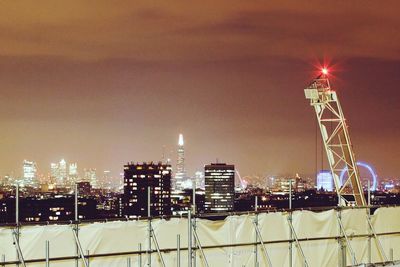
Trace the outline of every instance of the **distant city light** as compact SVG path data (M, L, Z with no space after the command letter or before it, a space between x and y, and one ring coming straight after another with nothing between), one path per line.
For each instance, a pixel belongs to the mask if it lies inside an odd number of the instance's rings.
M317 190L323 189L323 190L331 192L334 190L333 182L333 178L331 172L326 170L323 170L319 172L317 176Z

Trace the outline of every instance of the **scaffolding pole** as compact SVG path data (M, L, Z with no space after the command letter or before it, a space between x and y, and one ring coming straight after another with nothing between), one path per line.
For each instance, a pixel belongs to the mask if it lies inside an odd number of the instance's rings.
M376 233L376 232L368 215L367 216L367 221L369 225L369 227L372 232L376 242L377 242L378 246L378 250L383 258L385 262L388 262L388 259L385 253L384 254L384 250L379 238Z
M150 267L151 267L152 257L152 239L151 214L151 188L150 185L147 189L147 207L148 225L148 240L147 259L147 266Z
M289 178L289 215L288 219L289 221L289 225L291 225L292 219L292 180L293 179ZM289 266L292 267L293 265L293 241L292 243L293 238L293 234L292 227L290 227L290 232L289 251Z
M265 245L260 231L257 223L255 221L253 222L257 237L261 240L260 241L262 248L263 251L269 266L272 267L272 263L269 255Z
M78 247L79 255L85 267L89 267L88 260L85 259L85 257L82 247L80 243L79 236L78 238L77 232L74 228L72 231L75 239L76 246Z
M16 232L18 231L16 230L14 230L13 233L13 240L17 250L18 258L19 262L21 262L22 266L25 267L26 267L26 266L22 251L20 247L18 235L20 234Z
M300 243L295 230L292 223L291 218L290 220L288 216L288 221L291 231L293 237L294 237L296 244L296 246L302 257L303 258L304 266L308 267L309 265L306 257ZM290 241L291 243L293 242L291 241Z
M50 245L48 240L46 240L45 245L45 249L46 265L44 266L49 267L50 267Z
M346 243L347 246L351 255L353 266L358 264L356 258L354 251L352 247L349 239L345 231L344 227L342 223L341 217L338 213L337 216L337 217L340 228L340 230L345 239Z
M79 206L78 197L78 185L79 184L75 183L74 191L74 221L75 219L74 228L75 233L76 231L76 236L79 237L79 217L78 204ZM76 255L77 257L75 261L75 267L79 267L79 260L78 262L79 256L79 248L77 244L76 247Z
M180 264L180 236L178 233L177 238L177 267L178 267L182 266Z
M196 229L194 227L193 232L193 233L196 243L196 247L199 249L202 256L203 262L206 267L209 267L208 261L207 260L205 254L201 245L201 243L198 237Z
M192 217L191 210L189 210L188 213L188 266L191 267L192 267L192 233Z
M151 235L152 239L156 247L157 252L159 256L159 258L163 267L165 267L165 263L161 252L159 246L154 230L152 227L151 223L150 221Z
M254 266L257 267L258 267L258 235L256 231L255 233L255 237L254 254ZM258 227L258 213L256 213L254 219L253 223ZM255 199L255 205L257 208L257 196Z

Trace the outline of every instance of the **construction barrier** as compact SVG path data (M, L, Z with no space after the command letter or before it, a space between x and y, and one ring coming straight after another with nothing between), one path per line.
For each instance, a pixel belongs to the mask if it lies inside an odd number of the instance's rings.
M86 266L94 267L149 266L229 266L233 267L252 266L369 266L368 263L386 263L400 260L400 207L380 207L370 216L367 208L335 209L320 212L306 211L255 213L228 216L225 220L214 221L203 218L181 218L103 222L51 225L35 225L0 227L0 266L57 267Z

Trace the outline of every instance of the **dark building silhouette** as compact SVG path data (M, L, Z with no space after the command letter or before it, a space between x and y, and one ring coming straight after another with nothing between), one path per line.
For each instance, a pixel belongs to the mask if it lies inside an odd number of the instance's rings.
M224 163L213 163L205 166L205 197L204 208L206 213L230 212L234 210L235 188L234 182L235 174L235 170L234 165L228 165Z
M148 216L148 188L150 188L150 199L151 203L150 208L150 216L167 216L171 215L171 165L159 162L158 164L152 163L134 164L132 163L124 166L124 185L123 208L123 215L130 217L144 217Z
M91 195L92 187L90 183L91 182L77 182L77 186L79 195L82 196L89 196Z
M69 221L74 220L75 214L75 199L73 195L65 195L61 196L48 196L44 198L29 197L23 198L21 197L19 201L19 218L20 222L35 222L58 221ZM97 204L96 200L91 198L80 198L78 200L78 216L80 220L88 220L97 218L96 204ZM15 223L15 198L8 198L0 202L0 223Z

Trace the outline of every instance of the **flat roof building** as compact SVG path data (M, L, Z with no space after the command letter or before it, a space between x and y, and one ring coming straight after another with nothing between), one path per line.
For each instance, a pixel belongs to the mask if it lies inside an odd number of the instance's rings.
M205 165L204 171L205 175L205 196L204 211L208 213L229 212L234 210L235 184L234 185L235 177L235 170L234 165L228 165L224 163L212 163L209 165Z

